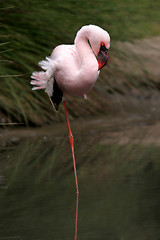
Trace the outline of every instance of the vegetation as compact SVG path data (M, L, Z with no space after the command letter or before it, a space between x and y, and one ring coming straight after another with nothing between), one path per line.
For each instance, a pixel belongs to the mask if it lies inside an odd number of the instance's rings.
M131 68L133 63L137 62L137 55L129 50L125 51L125 46L120 49L120 43L116 41L128 41L134 43L134 39L148 38L159 35L160 23L159 13L160 7L160 2L148 0L135 1L131 0L95 1L96 0L88 1L66 1L62 0L58 1L30 0L11 0L1 2L0 13L0 17L1 21L0 26L0 92L0 122L9 122L14 121L29 124L40 124L49 123L54 120L63 120L63 113L60 108L59 114L53 111L46 95L43 91L35 92L31 91L30 80L31 73L38 68L37 63L51 53L52 49L57 45L63 43L72 43L78 29L83 25L92 23L102 27L110 32L112 43L110 53L110 62L107 68L102 73L98 83L81 109L78 110L79 102L84 100L78 98L74 99L69 98L72 102L69 107L70 114L73 117L102 113L105 105L108 109L108 94L118 92L122 94L135 86L152 87L159 87L157 83L159 79L151 72L147 80L146 67L142 63L146 62L146 56L141 54L140 64L134 66L137 70L141 64L141 75ZM127 72L123 64L128 63L128 59L130 59L128 68L133 70ZM150 56L151 61L154 56Z

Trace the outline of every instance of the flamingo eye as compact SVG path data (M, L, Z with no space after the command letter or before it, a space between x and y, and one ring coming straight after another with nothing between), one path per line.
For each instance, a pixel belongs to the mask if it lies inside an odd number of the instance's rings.
M101 42L101 46L105 46L104 42Z

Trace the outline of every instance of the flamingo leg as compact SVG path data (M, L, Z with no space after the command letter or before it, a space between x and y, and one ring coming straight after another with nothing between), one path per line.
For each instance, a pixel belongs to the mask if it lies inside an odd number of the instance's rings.
M64 101L63 101L65 113L66 118L67 122L68 130L69 139L71 147L73 161L74 171L75 176L76 190L77 194L76 203L76 211L75 226L75 235L74 240L77 240L77 229L78 213L78 201L79 195L78 182L77 177L76 164L75 160L74 147L74 139L73 135L71 131L69 120L67 112L66 102Z
M76 188L77 194L79 194L78 183L77 177L76 164L75 160L74 147L74 139L73 135L71 131L69 120L67 112L66 102L64 101L63 101L65 113L67 122L68 129L69 139L71 147L73 162L74 170L75 178Z

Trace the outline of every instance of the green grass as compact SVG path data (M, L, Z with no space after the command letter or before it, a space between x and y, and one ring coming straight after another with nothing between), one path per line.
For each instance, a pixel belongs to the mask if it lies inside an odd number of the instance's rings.
M92 23L102 27L110 33L112 42L110 54L119 58L115 45L115 41L129 41L133 42L134 39L144 38L159 35L160 23L159 13L160 5L158 1L145 0L139 1L128 0L98 1L70 1L51 1L37 0L33 1L29 0L25 1L11 0L13 1L2 1L0 9L0 83L0 118L10 122L12 121L23 122L30 124L42 124L51 122L53 120L62 120L63 118L61 110L58 114L53 111L46 95L43 91L36 92L32 92L29 84L30 80L30 76L33 71L38 69L37 63L51 53L52 49L57 45L63 43L72 43L77 31L83 25ZM98 103L92 99L92 103L88 102L82 111L74 114L73 113L76 108L78 103L83 100L78 99L74 99L73 107L70 107L69 111L73 117L77 117L81 114L96 114L102 111L102 105L106 104L106 94L103 90L106 78L103 74L101 78L103 84L96 87L92 95L99 99ZM114 68L108 68L106 73L109 80L114 73ZM111 81L109 88L113 93L117 89ZM118 79L118 83L122 80L118 73ZM114 61L110 64L114 65Z

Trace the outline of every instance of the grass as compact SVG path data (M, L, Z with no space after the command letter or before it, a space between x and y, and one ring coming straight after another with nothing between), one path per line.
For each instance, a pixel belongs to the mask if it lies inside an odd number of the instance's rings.
M121 58L119 49L116 45L116 41L127 41L134 42L134 39L147 38L159 35L160 21L159 15L160 5L158 1L154 2L150 0L132 1L133 0L95 1L63 1L55 1L47 0L24 1L13 0L2 3L0 9L0 26L1 30L0 35L0 93L0 118L8 122L14 121L23 122L27 124L42 125L45 123L49 123L54 120L63 120L63 115L60 110L58 114L53 111L49 103L48 98L43 91L35 92L31 92L30 80L30 76L33 71L38 69L37 63L51 53L52 49L57 45L63 43L72 43L78 29L83 25L92 23L102 27L110 33L112 42L110 54L112 56L109 67L104 72L100 78L100 81L91 95L92 100L89 100L87 104L83 105L84 108L77 112L75 111L81 99L76 99L72 100L72 105L69 110L72 117L77 117L84 114L88 115L92 114L96 114L103 111L102 107L107 104L106 84L108 85L107 92L112 93L120 91L123 87L119 87L124 78L131 79L131 85L134 85L134 75L126 74L121 68L115 69L115 62L113 61L116 57L121 63ZM122 52L125 59L126 53ZM142 57L141 61L146 61ZM106 81L107 77L110 81Z

